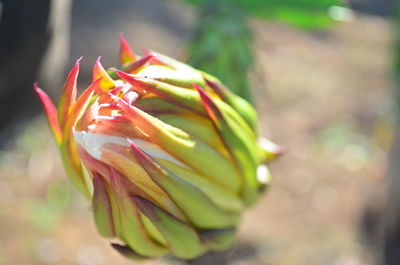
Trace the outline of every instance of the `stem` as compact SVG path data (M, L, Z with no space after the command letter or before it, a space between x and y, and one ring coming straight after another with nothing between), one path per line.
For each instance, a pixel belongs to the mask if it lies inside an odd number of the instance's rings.
M189 45L190 54L189 63L197 68L216 76L236 94L251 102L252 98L251 88L248 74L253 64L253 56L250 45L251 41L251 33L247 25L244 11L230 1L216 1L208 1L202 6L196 26L194 35Z

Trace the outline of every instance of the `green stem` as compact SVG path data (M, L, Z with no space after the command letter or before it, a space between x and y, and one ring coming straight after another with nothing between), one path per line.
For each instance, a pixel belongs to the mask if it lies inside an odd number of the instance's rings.
M208 1L202 6L196 26L195 33L189 45L190 54L189 63L198 68L216 76L236 94L249 101L252 101L252 96L250 83L248 74L253 64L253 57L250 45L251 41L251 33L246 22L246 17L243 10L233 4L232 1Z

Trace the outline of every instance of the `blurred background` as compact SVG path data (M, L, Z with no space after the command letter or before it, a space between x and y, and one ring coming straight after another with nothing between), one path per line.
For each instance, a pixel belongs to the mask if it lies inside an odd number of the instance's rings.
M118 64L118 33L122 32L138 54L146 47L190 63L220 77L233 90L254 103L262 120L260 134L287 148L287 153L272 165L273 185L258 204L244 215L236 244L232 249L197 261L192 264L269 265L345 265L400 264L400 214L399 205L400 175L396 161L399 156L397 125L397 79L399 68L397 46L397 20L389 2L384 0L356 0L344 3L336 0L221 0L217 1L195 0L103 0L81 1L57 0L0 0L0 265L33 264L76 264L80 265L135 264L119 255L95 230L90 205L69 183L62 167L58 152L31 85L37 80L53 99L58 99L66 75L76 59L83 55L79 85L82 90L90 83L92 65L100 54L105 68ZM164 259L139 263L149 265L181 264L181 261Z

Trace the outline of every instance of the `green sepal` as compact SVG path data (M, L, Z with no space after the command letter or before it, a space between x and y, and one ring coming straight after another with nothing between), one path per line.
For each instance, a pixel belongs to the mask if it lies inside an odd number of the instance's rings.
M111 246L122 255L125 257L134 261L143 261L148 259L151 257L147 257L139 254L126 245L122 245L114 243L112 243Z
M208 179L215 182L236 194L240 188L240 174L232 164L233 161L228 157L224 156L220 151L216 150L195 137L192 137L183 131L175 127L171 126L133 106L129 106L126 102L120 100L118 101L125 114L126 118L130 120L144 133L149 136L149 141L157 145L182 162L189 167L197 171L203 175Z
M228 248L234 243L236 234L236 230L233 228L225 228L227 229L205 230L200 232L200 239L201 237L203 243L212 250L216 251L220 251Z
M151 65L144 68L136 73L138 75L147 78L170 84L176 86L186 88L191 88L191 83L195 83L201 86L205 86L205 82L201 74L197 71L193 69L184 71L172 69L168 67L160 65Z
M256 169L259 163L259 159L257 151L257 146L255 142L248 139L236 122L232 121L229 117L227 117L206 93L198 86L194 85L198 92L202 100L205 109L209 115L210 118L213 122L224 142L234 158L237 162L237 165L243 177L243 188L242 193L243 199L246 205L253 205L260 195L258 190L259 184L256 177Z
M101 176L96 172L92 172L93 180L94 191L92 200L92 204L95 223L98 231L102 236L107 237L111 237L115 236L114 226L113 221L111 205L110 199Z
M196 231L191 226L176 218L167 212L166 212L151 202L138 196L134 196L133 199L136 204L140 209L153 223L167 242L172 253L179 258L190 259L198 256L205 252L206 249L204 248Z
M168 249L160 245L152 240L147 233L141 219L140 212L136 205L132 201L127 193L120 176L118 172L111 168L112 175L110 179L112 189L115 193L116 200L117 200L121 224L121 233L119 237L126 242L129 247L142 256L151 257L160 257L164 255L168 252Z
M138 161L155 183L162 187L175 203L195 226L204 229L222 228L234 226L239 222L239 214L226 211L219 208L202 192L196 187L190 184L172 172L163 167L146 154L132 142L130 144L132 152Z
M233 109L237 111L240 115L246 122L251 129L257 134L258 130L258 116L256 111L252 105L246 100L238 96L233 93L221 83L218 79L211 76L203 72L207 84L223 101L230 105Z

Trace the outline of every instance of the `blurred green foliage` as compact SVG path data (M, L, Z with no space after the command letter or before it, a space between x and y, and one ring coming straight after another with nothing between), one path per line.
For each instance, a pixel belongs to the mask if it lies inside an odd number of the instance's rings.
M197 25L197 30L189 46L190 52L189 63L194 66L200 69L210 73L221 79L229 88L237 94L248 100L251 98L250 91L251 91L249 81L247 76L248 70L251 66L253 62L252 54L250 49L251 33L246 24L244 15L237 7L229 5L223 5L219 2L215 1L203 10Z
M198 68L214 75L219 78L234 92L249 101L252 101L250 80L249 82L248 73L253 64L253 57L251 49L251 33L249 28L246 23L246 17L250 16L263 19L272 19L288 23L295 26L305 29L316 29L325 27L331 24L333 20L328 13L329 7L341 5L341 0L183 0L189 3L197 6L201 9L195 33L189 45L189 63Z
M272 19L282 21L301 28L314 29L328 26L332 21L327 11L332 6L342 6L344 3L340 0L214 0L213 2L218 2L224 5L234 5L248 15L263 19ZM189 3L198 6L208 5L210 1L208 0L183 0Z

